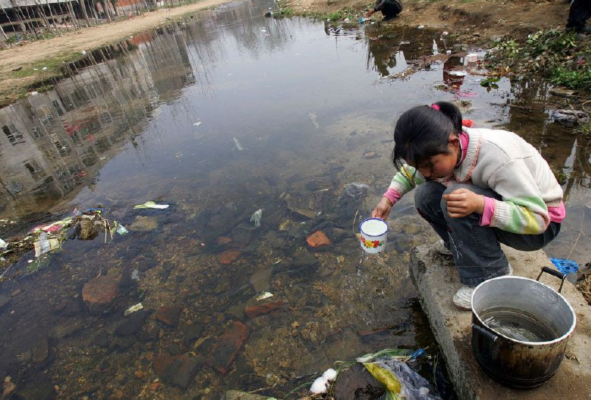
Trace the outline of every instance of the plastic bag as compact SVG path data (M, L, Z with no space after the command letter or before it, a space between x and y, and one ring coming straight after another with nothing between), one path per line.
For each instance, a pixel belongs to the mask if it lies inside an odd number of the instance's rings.
M395 358L378 361L374 364L393 375L399 384L400 390L398 394L395 394L394 399L421 400L441 400L441 398L430 385L428 381L409 367L407 363ZM386 385L389 391L390 393L390 388ZM367 369L370 373L373 371Z

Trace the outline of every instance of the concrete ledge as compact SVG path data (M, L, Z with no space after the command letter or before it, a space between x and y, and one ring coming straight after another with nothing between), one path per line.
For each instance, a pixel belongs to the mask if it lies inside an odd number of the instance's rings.
M591 308L572 284L566 282L562 292L573 308L577 316L577 326L574 333L569 340L566 356L555 376L539 388L526 391L510 389L499 384L487 377L479 367L472 353L471 344L471 312L460 311L453 305L452 296L461 285L459 277L451 259L439 256L428 250L427 245L412 249L410 265L411 277L418 289L422 306L428 317L432 329L447 363L448 371L460 400L476 399L481 400L502 400L506 399L533 400L554 400L561 399L578 400L591 399ZM504 251L509 259L515 275L536 279L542 266L553 266L543 251L524 253L505 247ZM559 280L545 273L540 281L554 288L558 288Z

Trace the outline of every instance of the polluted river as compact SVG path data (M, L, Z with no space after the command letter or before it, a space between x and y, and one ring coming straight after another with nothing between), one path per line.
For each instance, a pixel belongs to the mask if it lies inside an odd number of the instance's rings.
M437 240L415 211L411 193L393 208L386 250L379 255L364 254L356 236L359 222L370 214L395 173L391 161L393 121L409 107L441 100L454 101L478 127L495 127L517 132L542 153L564 185L568 215L559 238L545 249L550 256L573 259L582 265L589 261L591 139L549 120L548 110L564 100L548 95L549 83L538 79L502 79L485 87L479 61L468 63L464 49L484 57L483 49L467 49L442 32L415 28L397 28L378 22L341 24L302 18L276 19L262 16L273 3L246 1L199 13L93 52L52 88L0 109L0 238L9 242L33 233L17 252L3 254L0 284L0 375L21 398L219 399L228 388L294 400L305 396L314 378L336 363L388 348L425 349L427 355L415 367L446 398L454 398L437 348L408 273L410 248Z

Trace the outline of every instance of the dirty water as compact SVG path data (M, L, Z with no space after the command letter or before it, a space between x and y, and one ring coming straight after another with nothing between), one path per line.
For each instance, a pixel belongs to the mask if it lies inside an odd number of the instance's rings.
M410 194L394 208L386 252L376 257L364 255L354 234L359 220L367 215L391 180L392 121L409 106L443 100L457 101L476 125L512 129L533 144L564 179L569 215L559 239L546 248L550 255L586 263L589 258L590 139L548 121L547 108L564 100L549 97L547 83L540 80L500 80L492 90L482 87L476 66L445 54L455 43L436 32L376 24L342 26L304 19L268 19L261 16L273 3L247 1L200 13L91 54L88 67L57 83L54 90L33 96L0 110L0 239L24 235L31 227L71 216L74 209L104 207L103 218L123 225L129 233L104 240L103 232L93 240L65 240L59 250L35 258L32 249L7 271L0 285L0 377L9 376L23 398L218 398L225 389L255 391L280 398L300 398L316 375L337 362L386 348L429 348L421 371L442 390L449 390L442 377L439 356L408 275L409 248L435 239L433 232L417 217ZM318 230L325 234L312 243L331 243L312 249L305 239ZM149 201L170 205L165 209L133 209ZM467 68L471 74L449 73Z

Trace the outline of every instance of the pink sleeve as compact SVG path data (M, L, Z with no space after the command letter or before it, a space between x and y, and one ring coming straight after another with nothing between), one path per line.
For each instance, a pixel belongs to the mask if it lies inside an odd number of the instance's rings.
M564 202L561 202L560 206L554 207L548 207L548 213L551 221L554 222L560 223L565 219L566 215L566 211Z
M389 199L393 205L402 197L400 193L394 189L393 188L389 188L384 194L383 196Z
M494 199L489 197L483 196L484 198L484 206L483 213L481 217L480 225L483 226L490 226L494 214L495 208L495 201Z

